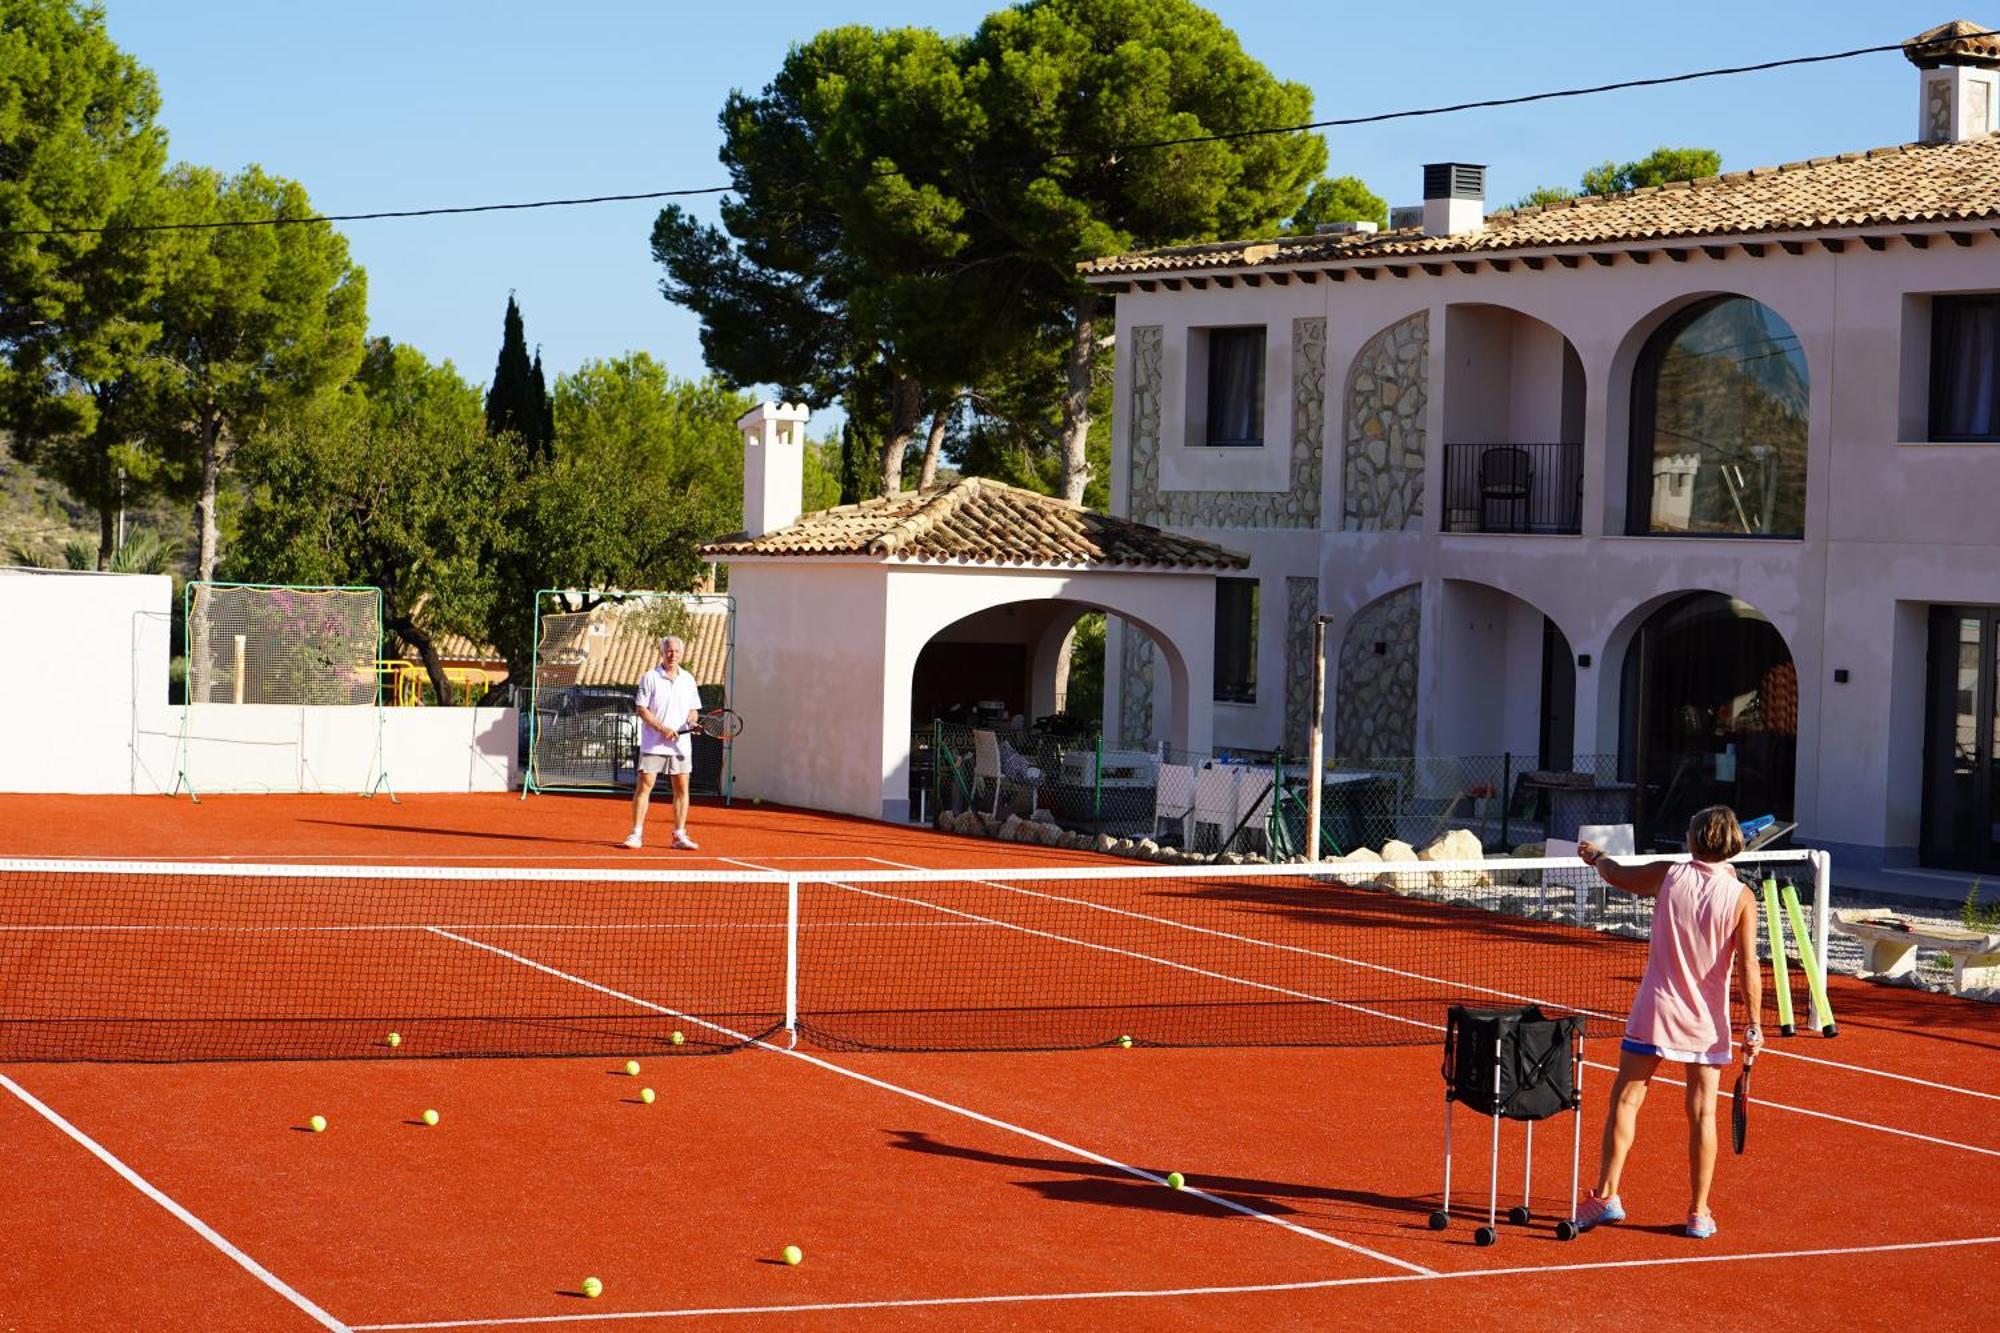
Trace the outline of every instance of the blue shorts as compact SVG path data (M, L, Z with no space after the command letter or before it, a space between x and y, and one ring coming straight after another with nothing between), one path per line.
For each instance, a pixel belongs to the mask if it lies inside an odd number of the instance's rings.
M1650 1056L1674 1062L1709 1065L1725 1065L1731 1062L1727 1055L1718 1057L1705 1052L1688 1052L1673 1050L1627 1037L1621 1040L1620 1051L1645 1056Z

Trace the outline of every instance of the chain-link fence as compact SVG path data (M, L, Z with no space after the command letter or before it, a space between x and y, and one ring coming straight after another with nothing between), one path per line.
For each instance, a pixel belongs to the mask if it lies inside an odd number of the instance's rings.
M998 816L1046 810L1065 828L1160 843L1202 853L1234 852L1283 859L1306 852L1310 778L1306 762L1270 752L1226 751L1199 753L1174 748L1126 749L1106 746L1101 737L935 723L913 735L911 809L926 823L941 811L973 810ZM1329 857L1398 840L1420 849L1452 829L1469 831L1487 853L1506 852L1553 837L1573 840L1582 825L1635 823L1635 788L1618 780L1615 755L1578 755L1567 770L1542 770L1533 756L1503 753L1491 755L1329 759L1321 775L1321 853Z

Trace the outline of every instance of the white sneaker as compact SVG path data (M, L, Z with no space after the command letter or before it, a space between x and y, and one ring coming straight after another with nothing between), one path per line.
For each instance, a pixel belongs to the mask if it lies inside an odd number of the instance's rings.
M636 850L643 849L643 838L640 832L634 831L623 841L622 846L627 849Z
M671 844L675 849L686 850L698 850L698 844L683 830L677 830L674 835Z

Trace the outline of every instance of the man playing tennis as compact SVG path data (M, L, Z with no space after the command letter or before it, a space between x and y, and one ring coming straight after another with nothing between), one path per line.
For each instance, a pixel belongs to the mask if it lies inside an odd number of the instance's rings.
M1620 866L1591 843L1579 844L1579 854L1609 885L1655 901L1647 965L1627 1023L1604 1132L1599 1179L1576 1217L1580 1230L1625 1219L1618 1186L1648 1086L1663 1060L1680 1064L1685 1077L1691 1191L1685 1234L1703 1240L1717 1232L1708 1201L1717 1150L1716 1109L1720 1070L1731 1062L1730 977L1739 962L1748 1016L1744 1040L1751 1059L1763 1043L1760 1026L1762 983L1757 950L1757 908L1754 894L1737 880L1727 862L1743 850L1744 840L1734 813L1722 805L1699 810L1690 821L1685 841L1691 862Z
M686 832L692 752L689 730L697 725L701 704L698 686L691 672L678 665L686 649L681 637L670 635L660 641L660 663L646 673L635 694L635 708L641 722L640 754L634 794L632 830L622 846L635 850L643 847L643 830L652 791L658 775L665 772L670 780L675 819L672 847L685 850L699 849Z

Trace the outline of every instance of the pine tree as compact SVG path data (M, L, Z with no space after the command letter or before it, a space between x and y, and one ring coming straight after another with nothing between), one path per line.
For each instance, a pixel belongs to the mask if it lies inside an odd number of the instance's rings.
M536 385L525 340L524 325L517 303L510 292L504 323L503 338L493 382L486 398L487 432L492 436L512 432L527 445L530 458L538 462L544 454L539 444L540 428L546 412L536 401ZM547 400L545 388L541 399Z

